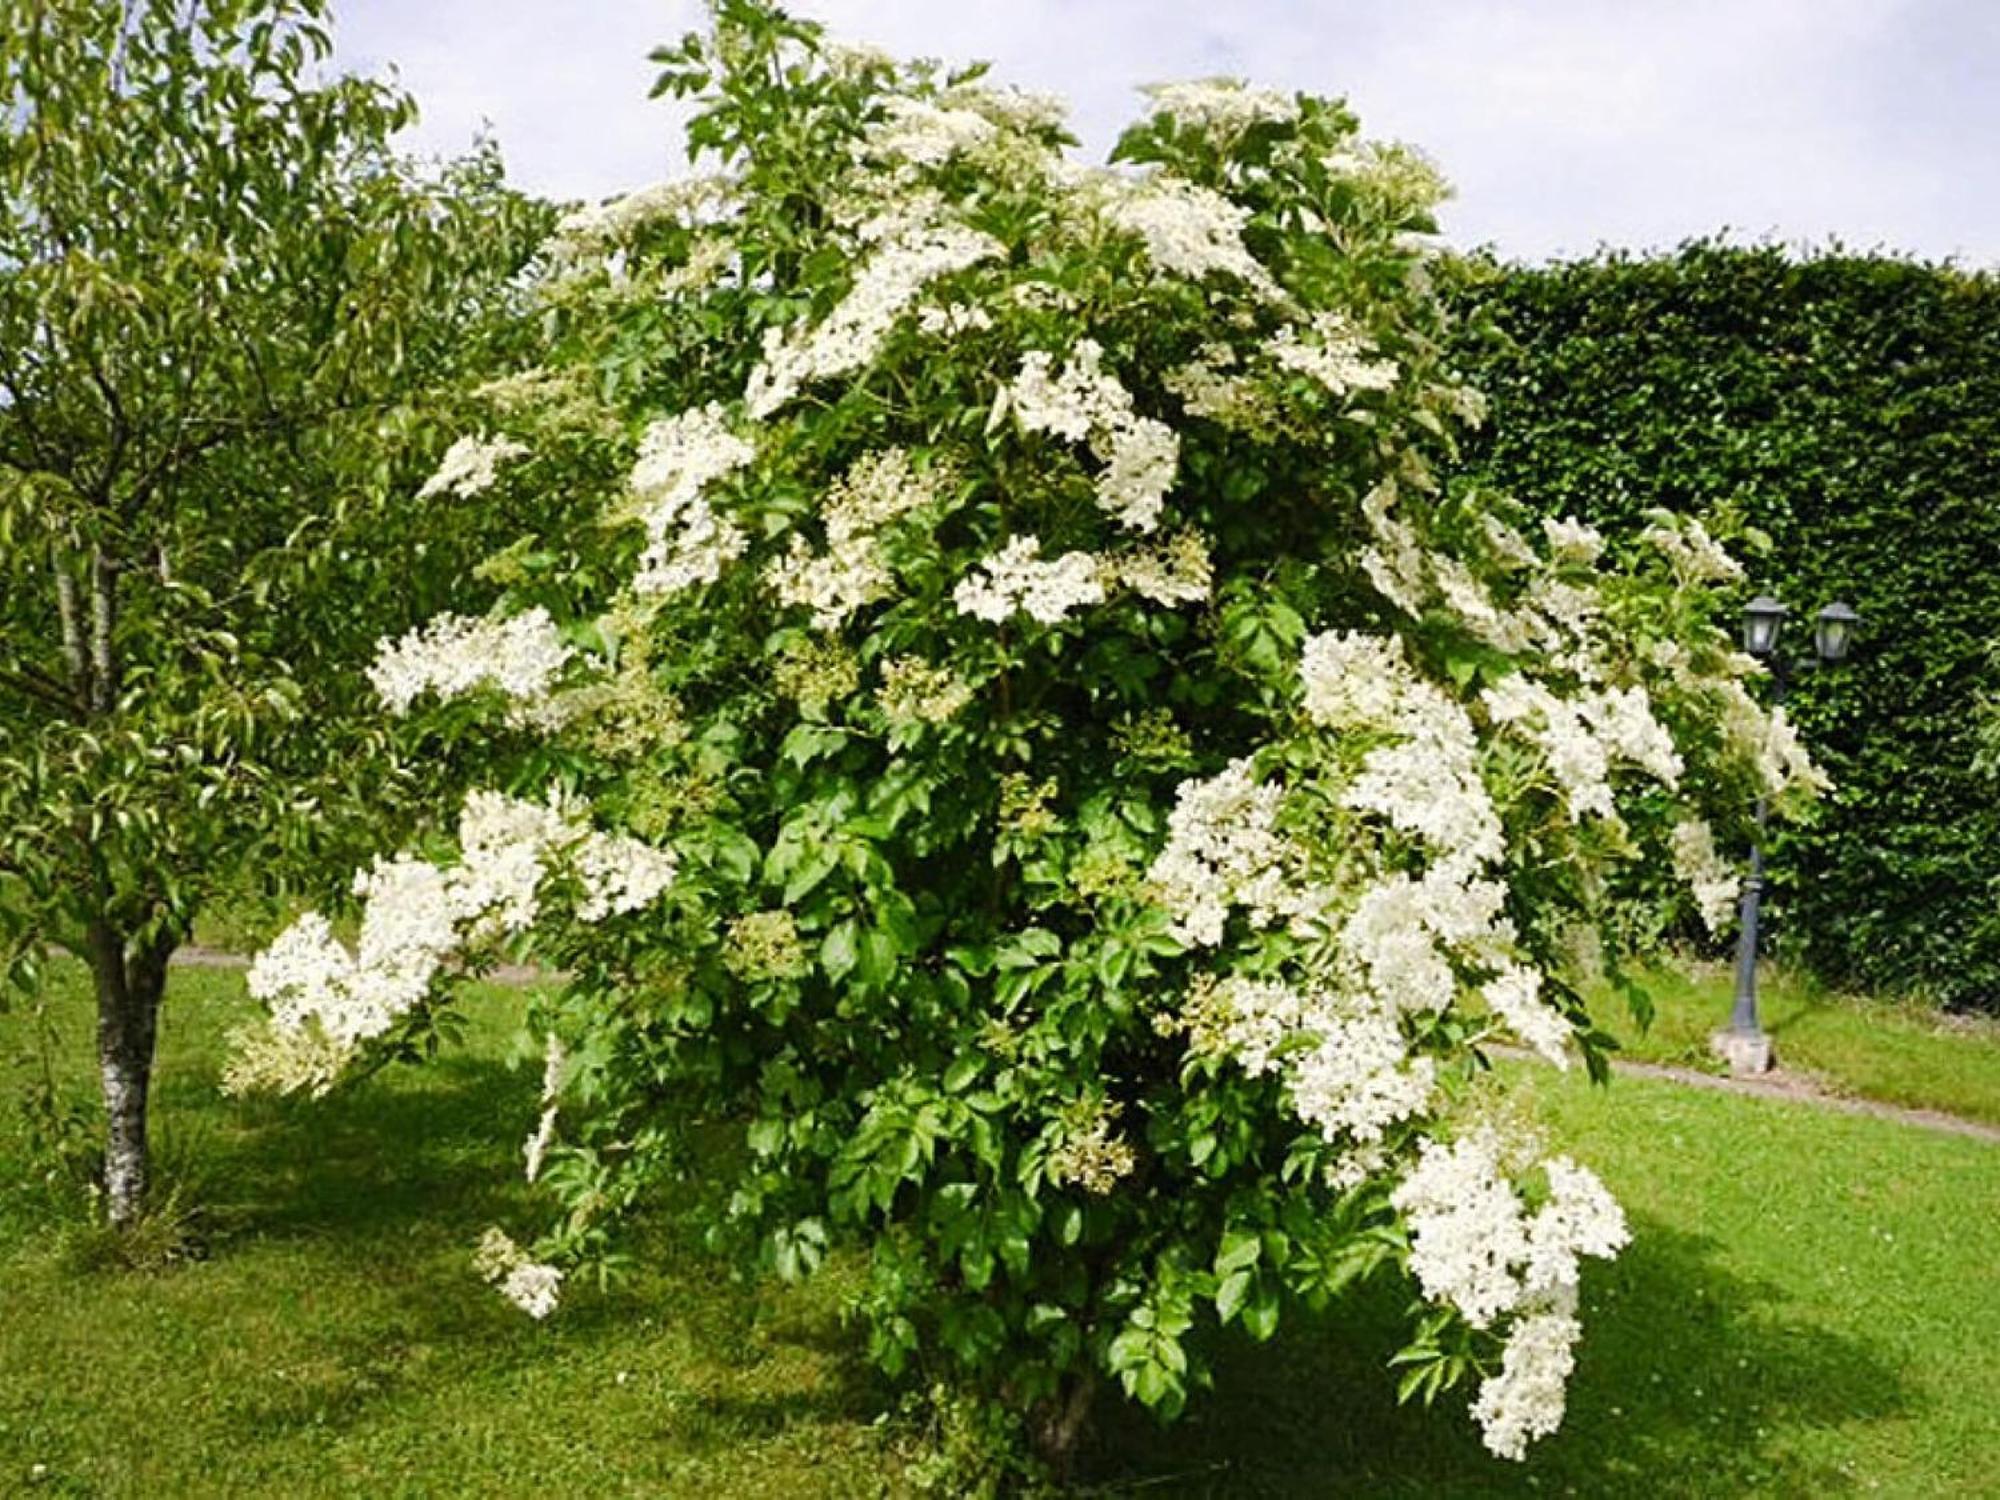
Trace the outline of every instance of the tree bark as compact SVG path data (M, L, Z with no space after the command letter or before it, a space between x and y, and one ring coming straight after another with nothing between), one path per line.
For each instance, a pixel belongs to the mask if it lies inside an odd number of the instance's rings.
M1055 1480L1064 1486L1071 1480L1078 1451L1085 1433L1098 1382L1095 1368L1085 1365L1068 1377L1055 1395L1036 1409L1031 1418L1030 1435L1038 1454L1048 1465Z
M88 929L88 954L97 992L99 1065L106 1116L104 1176L107 1215L113 1227L124 1231L137 1223L145 1211L150 1173L148 1104L160 1009L168 960L176 943L165 935L144 943L127 943L109 922L100 919Z

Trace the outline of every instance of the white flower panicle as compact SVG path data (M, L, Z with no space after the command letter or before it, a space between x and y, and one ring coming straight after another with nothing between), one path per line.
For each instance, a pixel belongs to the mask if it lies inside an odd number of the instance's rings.
M1105 597L1098 560L1086 552L1072 551L1052 561L1041 560L1039 539L1029 536L1016 536L956 585L953 596L957 612L997 624L1023 612L1042 624L1055 624L1076 609L1102 603Z
M1060 372L1054 372L1054 358L1045 351L1030 351L1023 359L1019 375L1001 394L1024 432L1052 434L1072 442L1086 442L1105 466L1095 483L1099 507L1132 531L1154 531L1178 471L1180 439L1166 424L1137 414L1131 394L1102 364L1103 350L1096 341L1086 338L1077 341Z
M998 132L993 121L974 109L946 107L916 98L896 96L885 103L886 118L870 128L856 148L856 154L862 161L888 159L920 166L938 166L991 142Z
M463 498L469 498L490 489L497 480L497 470L500 463L529 453L526 446L512 439L466 435L455 440L445 453L436 471L418 491L418 499L427 499L444 492L451 492Z
M1637 765L1670 789L1678 785L1684 762L1668 733L1653 716L1644 687L1588 691L1565 700L1525 672L1516 671L1482 692L1482 700L1495 724L1518 725L1544 753L1553 777L1562 790L1571 819L1578 822L1588 813L1610 821L1618 817L1610 777L1614 761Z
M1096 176L1085 191L1086 199L1095 198L1106 223L1141 240L1153 265L1163 273L1198 282L1218 274L1240 281L1262 300L1283 302L1286 294L1242 241L1242 231L1250 216L1249 211L1211 189L1162 172L1136 180Z
M1501 972L1481 986L1480 993L1494 1014L1508 1025L1517 1037L1550 1062L1565 1070L1569 1067L1569 1050L1574 1034L1569 1022L1541 997L1542 975L1525 965L1509 963Z
M1252 87L1235 78L1216 78L1176 81L1144 86L1140 91L1149 98L1156 113L1167 115L1179 126L1203 133L1220 144L1228 144L1255 125L1268 122L1287 123L1297 119L1299 111L1296 100L1274 90Z
M1582 1330L1569 1302L1553 1302L1548 1307L1524 1313L1514 1325L1502 1354L1502 1370L1483 1380L1471 1407L1486 1445L1495 1455L1516 1461L1525 1460L1528 1443L1556 1432L1566 1411L1566 1385L1574 1367L1574 1349Z
M1305 711L1313 722L1333 729L1384 728L1394 724L1412 675L1400 638L1356 632L1328 631L1309 637L1303 647L1301 667Z
M533 1261L504 1231L492 1226L484 1234L473 1258L474 1271L484 1280L494 1285L507 1300L538 1321L547 1318L558 1306L563 1273L557 1266Z
M1124 552L1106 560L1113 581L1156 603L1170 607L1207 601L1213 591L1213 564L1208 545L1200 533L1191 528L1180 530L1160 543Z
M1596 529L1571 517L1562 518L1544 517L1541 524L1552 554L1559 561L1585 565L1594 565L1604 552L1604 538Z
M1689 818L1676 825L1671 839L1674 873L1689 889L1702 920L1711 934L1720 937L1731 925L1742 886L1742 871L1719 854L1711 827L1705 819Z
M591 923L647 905L669 886L676 866L672 854L626 837L597 832L558 798L535 804L484 790L469 794L459 823L460 863L446 869L409 856L379 861L356 877L355 891L364 901L359 940L352 954L335 939L324 916L308 912L257 956L248 974L249 991L269 1007L271 1027L279 1033L315 1032L328 1045L318 1050L321 1066L287 1084L324 1093L360 1044L383 1034L425 999L440 971L471 944L524 931L539 919L547 877L567 873L583 888L573 915Z
M642 596L662 596L718 580L725 565L743 554L749 538L734 522L716 512L703 493L709 485L747 466L755 458L755 447L732 431L719 402L652 422L642 439L629 481L635 514L649 538L631 587Z
M1483 1329L1511 1316L1501 1372L1485 1381L1473 1406L1488 1448L1501 1456L1520 1459L1528 1440L1552 1432L1560 1422L1571 1349L1580 1331L1574 1317L1582 1256L1610 1258L1630 1240L1622 1210L1593 1174L1565 1157L1541 1164L1549 1186L1546 1201L1531 1215L1509 1179L1510 1151L1492 1127L1480 1127L1450 1144L1425 1141L1416 1167L1390 1198L1410 1231L1410 1268L1429 1300L1451 1306L1472 1326Z
M816 629L836 630L859 609L888 596L893 578L879 536L886 527L937 499L934 485L915 471L905 449L885 449L862 457L835 483L821 512L828 545L824 553L816 552L803 536L793 535L787 555L770 563L765 577L781 603L811 608Z
M1480 776L1477 732L1462 706L1441 688L1420 676L1398 648L1374 650L1345 637L1332 644L1306 648L1311 657L1306 700L1352 727L1363 704L1373 713L1388 702L1388 712L1373 723L1396 738L1367 752L1358 775L1341 794L1342 806L1383 817L1391 826L1422 843L1442 860L1496 863L1505 851L1500 818ZM1360 682L1350 687L1337 683L1336 668L1350 660L1362 674Z
M972 701L973 689L947 668L934 666L915 656L885 658L881 665L881 683L875 699L891 725L942 724L953 718Z
M647 226L668 219L691 226L715 220L734 203L738 187L733 178L719 174L697 174L650 185L600 203L573 210L558 222L549 248L552 259L560 266L607 254L623 245Z
M1327 986L1301 988L1276 980L1255 980L1237 976L1226 981L1214 991L1214 1041L1252 1077L1274 1074L1283 1079L1294 1113L1330 1141L1344 1139L1361 1146L1377 1143L1390 1125L1424 1111L1436 1090L1435 1062L1412 1052L1393 1014Z
M1177 941L1210 948L1220 944L1231 909L1244 906L1255 927L1309 915L1314 895L1293 889L1291 875L1301 859L1294 845L1275 828L1284 793L1278 784L1258 785L1252 777L1249 759L1238 759L1213 777L1184 779L1177 787L1165 846L1149 867L1147 879Z
M1683 584L1701 584L1739 581L1744 577L1744 569L1710 534L1699 520L1655 511L1655 521L1640 533L1641 540L1652 544L1666 557Z
M378 642L376 660L365 670L377 694L392 713L402 716L426 691L445 701L488 687L508 698L511 712L518 718L534 719L548 706L554 682L576 653L563 639L548 612L537 606L512 617L480 618L443 614L392 642L386 637Z
M766 330L762 361L752 372L744 392L748 415L761 421L787 405L809 384L862 369L872 362L903 312L937 279L1005 254L1005 247L991 236L959 225L928 223L920 218L893 228L860 266L846 295L818 324Z
M1265 346L1270 358L1280 367L1308 376L1338 398L1360 391L1385 391L1395 386L1400 370L1394 359L1369 357L1377 353L1373 344L1348 316L1337 311L1324 311L1314 314L1309 324L1310 338L1305 338L1290 324L1280 329Z

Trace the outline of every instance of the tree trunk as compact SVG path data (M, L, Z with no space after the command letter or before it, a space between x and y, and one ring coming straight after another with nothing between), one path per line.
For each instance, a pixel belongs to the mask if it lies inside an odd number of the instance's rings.
M1053 1397L1039 1406L1031 1416L1030 1436L1038 1454L1048 1465L1056 1482L1066 1485L1070 1482L1098 1383L1095 1369L1086 1365L1066 1378Z
M101 920L91 925L88 944L98 1003L98 1053L106 1120L104 1182L108 1219L120 1231L132 1227L145 1212L149 1174L148 1105L158 1019L168 959L175 945L169 936L129 945L109 923Z

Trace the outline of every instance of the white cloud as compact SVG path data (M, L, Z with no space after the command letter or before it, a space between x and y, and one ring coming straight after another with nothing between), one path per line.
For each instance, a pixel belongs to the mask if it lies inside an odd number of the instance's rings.
M797 0L843 35L906 53L995 60L999 76L1068 95L1088 148L1101 153L1131 113L1137 85L1165 78L1236 72L1270 84L1349 96L1369 133L1409 140L1435 155L1461 190L1445 221L1451 238L1526 257L1586 252L1598 243L1652 248L1727 226L1742 234L1822 244L1828 237L1986 263L2000 261L2000 92L2000 7L1977 0L1685 0L1669 5L1616 0L1236 0ZM521 183L551 196L598 196L679 170L677 111L644 95L655 73L645 51L702 23L691 0L589 0L556 6L543 0L356 0L341 12L341 59L354 67L394 58L426 110L421 142L433 150L462 145L482 119L490 120Z

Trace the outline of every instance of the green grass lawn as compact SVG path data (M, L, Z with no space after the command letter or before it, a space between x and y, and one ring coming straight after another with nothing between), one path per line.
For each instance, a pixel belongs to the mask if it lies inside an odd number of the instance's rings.
M1840 994L1795 974L1769 968L1759 979L1759 1012L1782 1070L1807 1076L1831 1091L1912 1107L1936 1109L2000 1125L2000 1023ZM1691 963L1649 972L1641 979L1657 1010L1651 1028L1641 1033L1618 998L1604 997L1594 1007L1630 1058L1724 1072L1727 1068L1709 1052L1709 1035L1728 1024L1733 996L1733 970L1721 965Z
M158 1104L164 1152L205 1203L206 1259L152 1275L79 1268L74 1236L51 1232L22 1177L18 1121L0 1117L0 1493L95 1495L579 1495L804 1496L895 1493L899 1435L839 1320L849 1262L796 1292L739 1288L693 1251L691 1224L660 1223L639 1247L640 1273L606 1295L582 1287L546 1327L522 1319L470 1275L469 1248L486 1223L533 1224L516 1146L531 1124L539 1068L506 1066L520 995L483 993L472 1045L425 1070L397 1070L326 1103L230 1103L213 1090L216 1036L244 1010L240 974L178 972L169 1001ZM2000 1147L1896 1124L1627 1078L1605 1092L1525 1066L1509 1073L1561 1139L1599 1168L1633 1214L1635 1245L1586 1279L1587 1327L1566 1428L1518 1468L1486 1457L1460 1407L1431 1416L1395 1409L1385 1357L1399 1310L1394 1299L1368 1298L1324 1326L1292 1328L1269 1347L1229 1346L1218 1393L1168 1430L1132 1413L1107 1413L1088 1467L1101 1493L1145 1495L1478 1495L1993 1494L2000 1471L2000 1266L1990 1248L2000 1204ZM87 1028L80 991L66 974L57 1003L79 1077ZM1986 1038L1935 1038L1972 1052L1990 1090L2000 1083L2000 1051ZM0 1070L24 1044L20 1014L0 1017Z

